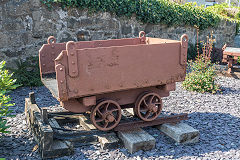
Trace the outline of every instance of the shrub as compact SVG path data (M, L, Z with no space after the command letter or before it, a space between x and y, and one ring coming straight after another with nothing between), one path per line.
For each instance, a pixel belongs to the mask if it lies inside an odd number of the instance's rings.
M195 91L203 93L206 92L215 93L219 90L219 86L216 84L215 83L216 74L216 70L210 60L206 60L204 56L202 55L201 55L193 62L194 61L190 61L189 66L191 68L191 72L187 74L187 75L184 82L182 84L185 89L191 91Z
M11 100L12 99L8 96L6 96L7 92L16 88L18 86L14 84L16 80L12 79L12 74L9 74L8 70L5 69L5 61L1 61L3 62L0 62L0 133L7 133L6 129L11 127L6 125L7 123L6 117L10 117L11 115L10 116L11 110L10 112L9 107L14 105L15 104L9 103Z
M219 86L215 83L216 76L216 70L212 62L211 61L211 55L213 43L212 35L210 39L207 38L207 43L205 43L203 42L202 52L204 52L200 55L198 55L195 61L190 61L189 63L190 71L187 75L184 82L182 84L185 89L191 91L195 91L203 93L206 92L215 93L219 90Z
M17 68L15 69L12 68L10 69L13 73L14 71L13 78L17 79L16 80L16 83L23 86L31 86L29 87L36 86L41 86L42 84L40 76L39 64L39 60L38 57L28 57L25 61L19 60L15 62L17 64Z
M40 0L49 7L56 3L61 5L63 8L68 7L75 7L83 9L87 9L91 12L108 12L116 14L118 16L125 16L130 17L134 14L138 20L144 23L148 23L155 24L161 23L169 25L188 25L193 26L195 25L199 27L199 29L204 29L210 27L215 27L220 21L219 15L208 10L207 10L202 6L197 6L193 3L180 4L168 1L169 0Z

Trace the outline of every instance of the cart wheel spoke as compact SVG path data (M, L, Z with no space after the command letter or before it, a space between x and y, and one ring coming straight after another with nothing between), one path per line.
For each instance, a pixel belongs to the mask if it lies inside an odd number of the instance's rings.
M105 109L106 113L108 110L108 106L109 108L110 103L107 103Z
M160 113L161 113L162 107L162 102L161 98L158 94L151 92L144 92L144 93L140 95L137 99L136 103L135 104L134 111L139 118L145 121L151 121L157 118Z
M147 101L146 103L146 99L144 99L143 102L146 107L148 106Z
M105 122L103 128L106 128L108 126L109 122L107 122L109 121Z
M94 121L98 122L96 123L101 122L105 120L102 118L97 119Z
M155 96L153 95L152 95L149 101L149 103L153 103L152 102Z
M144 117L144 118L148 118L150 116L151 112L152 111L147 111L147 112Z
M148 110L148 108L140 108L140 111L143 112L147 112Z
M121 119L121 109L120 105L116 102L112 100L106 100L99 103L94 107L92 108L91 115L91 120L95 127L100 130L105 131L111 130L112 129L116 127L119 123ZM114 114L111 113L114 112ZM103 123L98 123L101 122ZM110 124L111 122L111 126Z
M108 111L112 113L113 112L120 111L117 109L113 109Z
M103 115L101 111L100 111L98 107L97 111L98 115L99 113L102 118L103 116Z

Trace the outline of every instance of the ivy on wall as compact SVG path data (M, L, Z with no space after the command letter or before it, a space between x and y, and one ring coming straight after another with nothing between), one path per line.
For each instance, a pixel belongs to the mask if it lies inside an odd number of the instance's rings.
M167 0L41 0L44 4L50 7L54 4L60 4L63 8L70 7L76 7L82 9L87 9L91 12L108 12L116 14L118 16L125 16L130 17L134 14L139 21L146 23L156 24L160 23L168 25L183 25L196 26L200 29L205 29L209 27L213 27L217 26L221 19L219 15L210 11L205 9L204 7L196 6L190 3L184 4L179 4L171 2Z

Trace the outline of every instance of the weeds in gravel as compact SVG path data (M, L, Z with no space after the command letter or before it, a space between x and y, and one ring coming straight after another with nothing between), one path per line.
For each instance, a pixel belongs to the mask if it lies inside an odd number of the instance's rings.
M204 52L200 55L198 55L195 61L189 61L189 65L191 72L187 74L187 75L184 82L182 84L185 89L191 91L195 91L203 93L206 92L215 93L219 90L219 86L215 83L216 76L216 70L213 64L212 62L211 64L211 54L213 46L214 41L215 41L212 37L212 33L210 37L211 38L207 37L207 41L206 43L202 42L203 43L202 52Z
M12 101L10 100L12 99L8 96L5 95L11 90L16 89L17 86L18 88L18 85L15 85L16 80L14 79L12 79L12 74L9 74L8 70L5 69L5 61L1 61L3 62L0 62L0 133L7 133L9 132L5 130L11 126L7 126L7 122L6 118L9 117L11 117L11 110L9 110L10 105L11 106L14 106L14 104L8 102Z
M10 69L13 73L14 71L13 78L17 79L16 80L16 83L23 86L31 86L29 87L38 86L42 86L41 78L40 77L39 62L38 57L29 57L24 61L20 60L16 61L17 67L16 69Z

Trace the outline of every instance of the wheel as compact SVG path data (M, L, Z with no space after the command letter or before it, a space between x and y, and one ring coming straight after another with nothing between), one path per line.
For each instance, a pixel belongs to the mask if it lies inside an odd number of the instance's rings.
M121 109L120 105L116 102L112 100L104 100L99 103L94 107L92 109L90 116L92 122L96 128L103 131L107 131L112 129L116 127L119 123L121 119Z
M157 118L161 112L162 110L162 101L161 97L158 94L151 92L152 93L146 92L142 94L137 98L134 109L135 114L141 119L145 121L151 121Z

